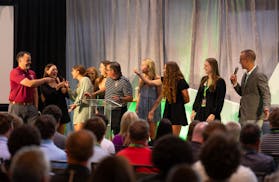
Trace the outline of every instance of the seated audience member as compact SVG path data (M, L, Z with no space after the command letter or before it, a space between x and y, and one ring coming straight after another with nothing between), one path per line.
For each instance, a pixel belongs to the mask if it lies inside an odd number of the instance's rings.
M56 130L56 125L55 118L51 115L46 114L38 117L34 125L37 127L40 132L42 138L40 147L46 156L48 160L53 161L66 161L66 153L55 145L53 141L53 137Z
M152 161L155 167L159 169L159 174L154 174L156 175L146 177L140 180L143 182L147 182L152 181L161 182L165 181L168 173L173 166L180 164L186 164L191 165L193 162L193 158L190 144L189 143L184 141L180 138L176 136L172 135L166 135L158 140L155 144L153 148L152 155Z
M275 108L270 114L268 119L270 123L271 132L272 133L263 135L261 140L260 147L260 151L265 154L272 156L277 164L278 167L279 161L279 108Z
M272 157L269 156L258 152L261 132L258 126L259 125L251 124L247 124L243 126L243 127L240 134L240 141L243 149L243 153L242 157L241 164L250 168L256 175L259 174L269 174L275 171L275 163Z
M92 155L93 155L94 149L94 142L95 138L91 131L84 130L80 130L70 134L67 138L66 143L67 162L68 164L67 168L63 173L54 175L51 180L53 182L66 182L70 181L75 182L84 182L88 181L90 176L90 172L87 166L89 166L89 160Z
M102 148L112 155L115 154L115 148L113 142L108 139L107 139L104 137L100 144L101 148ZM95 116L102 118L106 125L106 129L109 122L108 119L105 115L101 114L96 114ZM106 131L107 133L107 130Z
M254 174L250 169L240 165L240 161L241 155L240 149L237 143L233 138L226 136L224 132L218 131L211 135L206 141L203 145L200 155L200 161L196 162L193 167L200 176L202 181L218 181L241 182L255 182L258 180Z
M84 124L83 125L83 129L87 130L91 132L96 136L97 142L94 147L94 154L90 159L89 161L92 163L98 163L104 158L111 155L107 151L100 147L100 143L103 139L105 134L106 128L104 121L99 117L93 117L93 118L86 120Z
M207 122L200 122L194 127L193 132L192 138L190 143L191 145L192 151L194 162L195 162L200 159L199 158L200 150L204 141L203 138L203 133L208 124Z
M93 175L93 177L92 181L95 182L134 182L135 180L135 176L133 168L125 158L120 156L111 156L102 160L97 166Z
M241 125L237 122L231 121L227 123L226 124L225 126L227 130L229 135L230 135L238 142L239 140L241 128Z
M136 121L135 121L130 125L129 130L128 136L131 142L129 146L127 148L123 149L116 154L118 156L122 156L126 158L129 162L131 165L138 166L152 166L151 157L152 150L149 148L147 144L149 136L149 128L148 123L144 120L138 120ZM140 172L144 172L148 173L153 172L153 168L140 168L140 167L135 171Z
M184 164L180 164L173 167L170 171L167 176L166 182L186 182L184 181L191 182L201 182L201 180L197 173L188 165Z
M166 135L173 134L172 127L172 125L170 121L168 120L170 119L164 118L159 122L159 125L158 125L156 133L155 138L154 140L150 140L150 142L148 144L151 146L153 146L156 141L160 138Z
M52 115L55 119L56 123L56 128L55 133L53 139L54 144L58 147L63 150L65 149L66 136L63 135L57 131L58 128L60 124L60 121L62 117L62 112L60 108L58 106L54 105L48 105L43 109L42 114L48 114Z
M10 113L5 113L5 115L7 115L10 119L11 121L12 119L13 128L15 129L23 125L24 123L22 118L14 114Z
M5 160L6 160L10 159L10 155L7 144L8 140L8 139L10 135L13 130L13 126L11 118L10 119L7 115L0 113L0 159Z
M189 141L189 143L192 139L193 131L195 127L199 122L200 124L200 121L194 120L192 121L191 122L188 129L187 137L187 141Z
M120 131L119 134L116 134L112 141L115 147L116 152L120 151L124 146L129 144L128 140L125 145L125 138L127 141L127 139L128 129L131 124L132 123L137 120L139 119L137 114L134 112L128 111L124 113L121 119L120 127Z
M14 182L22 182L26 181L35 182L46 182L50 181L49 172L50 174L50 166L44 154L40 149L41 148L37 147L31 146L33 147L25 147L18 151L14 157L10 168L11 176L11 180Z
M203 134L203 140L204 142L213 134L217 132L227 132L225 125L221 123L218 121L212 121L211 123L210 121L204 130L202 136Z

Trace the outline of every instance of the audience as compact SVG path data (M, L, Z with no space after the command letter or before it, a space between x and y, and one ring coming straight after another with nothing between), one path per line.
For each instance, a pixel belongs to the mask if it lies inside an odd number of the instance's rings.
M184 181L191 182L201 182L201 180L197 173L188 165L184 164L180 164L173 167L170 171L167 176L166 182L186 182Z
M55 119L56 124L56 128L55 133L53 139L54 144L61 149L64 150L65 148L66 137L57 131L58 127L59 127L62 116L62 112L60 108L58 106L54 105L48 105L43 109L42 114L47 114L52 115Z
M200 124L200 121L196 120L195 120L191 121L191 122L188 129L187 137L187 141L189 141L189 143L192 139L193 131L195 127L199 122Z
M51 180L53 182L66 182L70 181L75 182L84 182L88 181L90 176L90 172L88 168L89 164L89 160L92 155L93 155L94 149L94 142L95 138L91 131L84 130L80 130L70 134L67 138L66 143L67 162L68 164L67 168L63 173L54 175Z
M104 137L100 144L101 148L102 148L112 155L116 154L115 153L115 149L114 145L111 140L107 139ZM105 115L101 114L95 114L95 116L102 118L106 125L106 129L109 122L108 119ZM107 134L107 129L106 132ZM109 130L108 132L110 132Z
M217 121L211 121L213 122L209 122L209 123L204 130L203 135L202 133L203 137L203 140L204 142L213 134L217 132L227 132L225 125Z
M53 161L66 161L66 153L55 145L53 141L53 137L56 130L56 123L55 118L51 115L46 114L44 115L39 116L35 122L35 127L37 127L40 132L41 136L41 143L40 147L46 156L48 160Z
M161 120L158 125L157 130L155 137L155 139L154 140L150 140L148 144L151 146L153 146L156 141L160 138L164 136L169 134L173 134L172 129L172 125L170 121L168 120L170 119L164 118L162 119Z
M32 146L30 147L25 147L18 151L14 157L10 168L11 176L11 180L14 182L28 182L26 181L35 182L46 182L50 181L50 175L49 177L50 170L50 166L44 154L40 149L41 148Z
M99 117L93 117L93 118L86 120L84 124L83 125L83 129L87 130L91 132L96 136L97 142L94 147L94 154L90 159L89 161L92 163L98 163L104 158L111 155L107 151L102 148L101 149L100 143L103 139L105 134L106 128L104 121Z
M194 127L193 132L192 138L190 142L192 150L193 157L194 161L195 162L199 160L199 156L201 147L204 142L203 135L203 133L208 124L207 122L200 122Z
M127 136L128 132L128 129L131 124L132 123L137 120L139 119L137 114L134 112L128 111L124 113L121 119L120 127L120 131L119 134L116 134L112 141L115 147L116 152L121 151L119 150L123 149L124 145L128 145L129 143Z
M5 160L6 160L10 159L10 155L7 144L8 140L9 137L13 129L13 124L11 118L10 119L7 115L0 113L0 159Z
M257 174L261 175L266 174L264 175L269 174L275 171L275 163L272 157L269 156L258 152L259 148L260 138L261 132L259 127L255 124L246 124L242 129L240 135L240 141L242 146L243 152L241 163L243 165L249 167L257 176Z
M149 148L147 144L149 136L149 128L148 123L144 120L138 120L136 121L135 121L130 125L129 130L128 136L131 142L130 144L127 148L123 149L116 154L118 156L122 156L126 158L129 162L131 165L138 166L152 166L151 157L152 150ZM139 172L143 172L150 173L154 171L152 168L148 168L140 167L135 171Z
M11 120L12 120L13 128L15 129L23 125L24 123L22 118L14 114L10 113L6 113L4 114L8 116L7 117Z
M168 173L173 166L180 164L186 164L191 165L193 162L193 158L190 144L189 143L184 141L178 137L173 135L166 135L158 140L155 144L153 149L152 156L152 163L153 161L155 168L156 166L159 170L159 174L155 174L151 176L146 177L141 180L143 182L148 182L152 181L161 182L165 181Z
M229 135L230 135L238 142L239 140L241 128L241 125L237 122L231 121L227 123L226 124L225 126L227 130Z
M270 114L268 119L270 123L271 132L272 133L263 135L261 140L260 147L260 151L265 154L272 156L275 160L278 167L279 159L279 108L275 108Z
M200 156L200 160L195 163L193 167L200 176L203 181L220 181L243 182L255 182L258 180L254 174L250 169L240 165L240 161L241 155L240 149L237 143L233 138L226 136L226 133L221 131L217 131L208 138L204 144L201 151Z
M135 176L133 168L125 158L120 156L111 156L102 160L97 166L93 176L92 182L134 182L135 180Z

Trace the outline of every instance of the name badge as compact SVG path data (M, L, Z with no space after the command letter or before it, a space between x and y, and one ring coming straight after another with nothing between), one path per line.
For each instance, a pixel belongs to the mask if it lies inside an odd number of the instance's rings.
M202 99L201 107L206 107L206 99L204 99L206 98Z

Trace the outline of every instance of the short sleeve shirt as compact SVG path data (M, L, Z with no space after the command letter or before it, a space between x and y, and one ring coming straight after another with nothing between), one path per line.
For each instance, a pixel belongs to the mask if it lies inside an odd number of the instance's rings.
M112 99L113 96L117 96L121 97L128 96L132 96L132 87L130 82L126 77L122 76L119 79L115 80L111 78L107 78L106 82L106 86L105 99Z
M34 97L35 89L36 88L30 87L23 86L22 84L19 83L24 79L27 78L30 80L36 79L36 75L34 71L30 70L27 71L27 72L23 70L19 67L15 68L10 72L10 92L9 99L10 101L19 102L28 102L32 103L34 101Z

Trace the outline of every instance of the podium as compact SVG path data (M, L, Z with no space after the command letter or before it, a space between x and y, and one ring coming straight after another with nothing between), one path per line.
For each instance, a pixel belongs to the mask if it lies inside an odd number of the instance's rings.
M106 116L108 120L107 128L105 136L107 139L111 139L112 138L111 123L111 114L112 110L116 109L117 108L122 107L122 105L112 100L108 99L86 99L86 103L88 103L89 111L88 119L93 117L96 114L102 114Z

